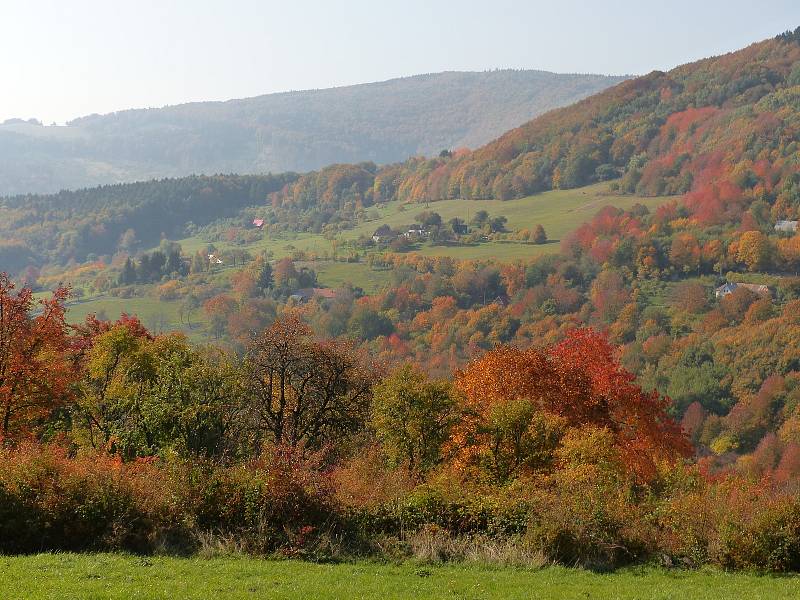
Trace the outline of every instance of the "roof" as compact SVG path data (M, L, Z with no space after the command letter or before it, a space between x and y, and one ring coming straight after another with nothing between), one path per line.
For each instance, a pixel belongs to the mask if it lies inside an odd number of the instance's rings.
M771 294L768 285L747 283L729 282L716 288L716 294L728 294L733 292L740 287L762 295Z
M334 299L337 295L336 290L328 288L313 288L314 296L316 296L328 299Z
M334 299L337 295L335 290L330 288L304 288L296 291L296 292L290 296L306 300L316 297L328 299Z
M264 220L262 219L254 219L253 221L253 225L257 227L262 227L264 224Z

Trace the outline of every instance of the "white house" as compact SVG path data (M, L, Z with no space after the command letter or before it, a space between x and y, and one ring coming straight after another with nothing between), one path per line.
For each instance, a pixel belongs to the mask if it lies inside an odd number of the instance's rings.
M426 237L430 233L420 225L412 225L403 235L408 238L415 237Z
M740 283L730 282L723 285L715 289L715 296L719 299L724 297L734 292L736 289L741 288L747 289L762 296L770 296L771 294L768 286L759 284Z
M791 221L787 220L780 220L776 222L774 227L775 231L783 232L788 233L796 233L798 226L798 221L796 220Z

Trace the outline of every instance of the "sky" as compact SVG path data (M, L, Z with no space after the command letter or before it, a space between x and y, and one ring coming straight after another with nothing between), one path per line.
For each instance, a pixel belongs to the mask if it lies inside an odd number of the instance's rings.
M82 115L195 101L240 98L274 92L348 85L445 70L486 70L500 68L525 68L574 73L640 74L731 51L800 25L800 0L671 0L667 1L587 0L280 0L0 0L0 121L13 117L61 123Z

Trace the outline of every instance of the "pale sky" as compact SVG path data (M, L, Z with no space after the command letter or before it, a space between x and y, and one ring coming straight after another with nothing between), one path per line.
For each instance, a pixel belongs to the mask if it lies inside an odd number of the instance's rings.
M800 25L800 0L638 0L561 0L549 2L534 0L224 0L0 0L0 121L13 116L61 122L81 115L202 100L238 98L280 91L319 88L384 80L394 77L447 70L484 70L498 68L528 68L562 72L641 74L736 49Z

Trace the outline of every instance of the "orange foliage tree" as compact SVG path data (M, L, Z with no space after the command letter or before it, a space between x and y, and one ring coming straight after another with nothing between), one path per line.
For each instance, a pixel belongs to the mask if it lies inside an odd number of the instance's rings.
M654 392L646 393L634 383L634 376L621 367L614 357L614 350L605 336L590 329L575 329L568 333L564 341L546 350L530 349L522 350L502 345L469 365L456 376L456 384L464 395L468 415L456 429L452 443L460 448L457 454L458 466L488 465L494 476L501 478L547 466L547 461L563 432L588 425L608 429L613 436L618 451L627 471L642 481L654 477L658 463L671 461L690 455L691 447L680 427L666 412L669 400Z
M25 287L15 293L15 286L3 272L0 276L0 440L33 432L36 422L66 401L72 379L73 371L69 358L69 340L64 319L64 302L68 295L68 290L62 287L57 289L50 299L36 301L30 289Z

